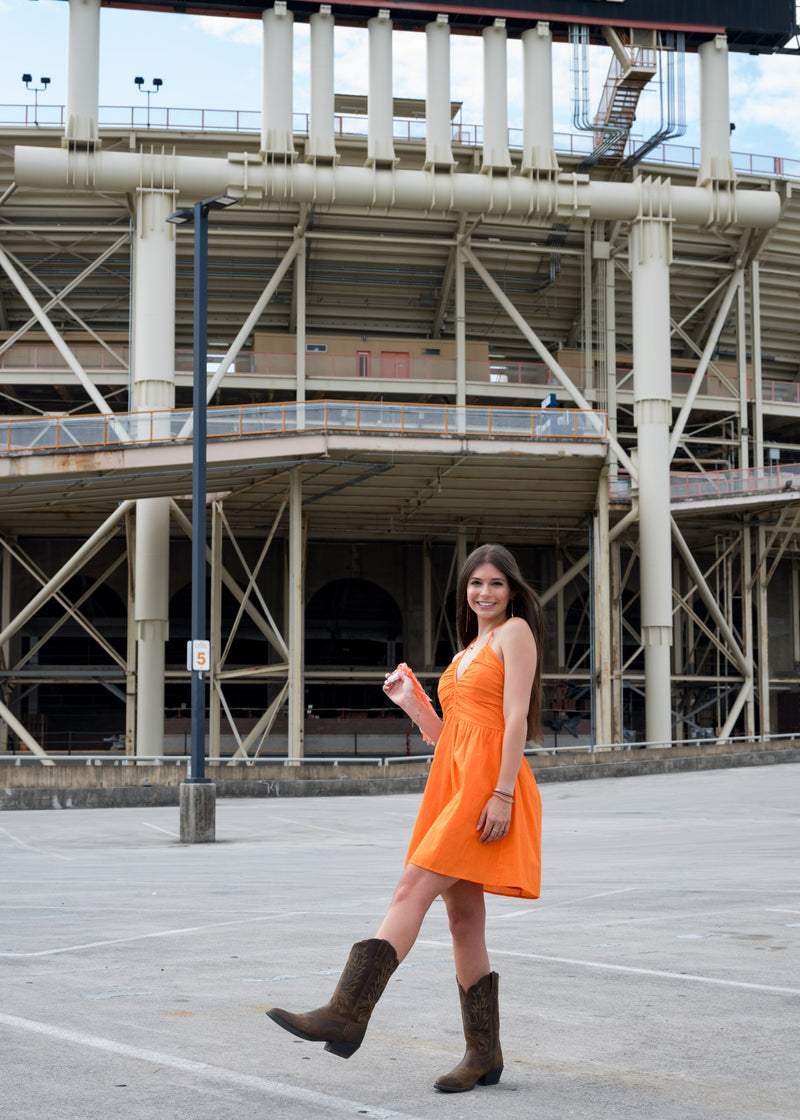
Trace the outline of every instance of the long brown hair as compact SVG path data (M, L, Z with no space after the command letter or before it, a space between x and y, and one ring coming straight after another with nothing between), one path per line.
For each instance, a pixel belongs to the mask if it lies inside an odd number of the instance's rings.
M537 650L537 661L531 692L527 723L527 738L532 741L539 736L541 729L542 692L541 673L541 659L544 630L544 611L538 595L525 580L513 555L503 546L496 544L484 544L475 549L467 558L459 575L456 594L457 598L456 620L458 637L464 649L476 638L478 631L478 620L467 601L467 585L474 570L482 564L492 564L507 578L511 594L506 614L523 618L528 624L533 634Z

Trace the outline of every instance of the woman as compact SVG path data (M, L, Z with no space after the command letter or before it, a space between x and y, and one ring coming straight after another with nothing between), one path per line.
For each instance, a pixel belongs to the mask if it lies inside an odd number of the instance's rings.
M467 1051L459 1065L434 1083L439 1091L459 1092L498 1082L504 1064L499 1040L498 977L490 968L486 946L484 892L530 898L539 896L541 806L537 785L528 766L522 765L525 742L538 733L541 708L540 652L544 617L538 597L524 580L512 555L500 545L479 546L466 560L457 585L457 631L463 648L440 678L439 691L444 721L423 698L414 677L398 670L387 676L383 692L409 715L436 750L407 855L406 866L375 938L354 945L334 994L326 1006L302 1015L273 1008L266 1014L297 1037L326 1043L326 1049L346 1059L360 1046L370 1016L392 973L414 945L426 912L437 896L444 898L449 920Z

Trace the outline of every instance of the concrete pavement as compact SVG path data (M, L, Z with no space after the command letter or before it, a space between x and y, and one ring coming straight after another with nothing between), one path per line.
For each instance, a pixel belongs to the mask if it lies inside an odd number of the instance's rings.
M459 1060L463 1047L444 907L435 903L413 952L391 980L360 1051L346 1062L277 1029L262 1013L272 1003L303 1010L326 1001L352 942L373 935L399 872L420 795L218 801L216 845L181 846L176 807L0 813L0 947L3 1116L8 1120L154 1120L334 1120L357 1115L384 1120L530 1119L795 1120L800 1116L797 1040L800 1035L800 881L797 854L800 766L775 766L544 785L544 881L541 901L488 898L488 942L500 982L505 1071L498 1086L451 1096L435 1093L431 1082Z

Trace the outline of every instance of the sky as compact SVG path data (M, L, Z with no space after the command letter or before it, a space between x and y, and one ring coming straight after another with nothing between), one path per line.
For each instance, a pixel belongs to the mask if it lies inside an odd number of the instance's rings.
M147 98L134 84L134 76L145 77L145 88L151 88L154 76L163 79L161 90L151 98L152 107L259 110L261 74L261 21L103 9L101 19L100 106L145 106ZM730 53L731 120L735 123L732 150L799 161L795 173L800 175L800 131L796 125L800 103L800 56L752 56ZM23 72L52 80L39 98L42 106L65 103L67 0L0 0L0 124L16 119L6 107L34 101L20 80ZM451 100L463 102L461 122L478 125L482 117L482 42L477 36L451 36ZM335 89L341 93L367 93L367 30L337 26L335 37ZM395 97L425 97L425 36L420 33L395 32L393 39L393 91ZM554 49L554 127L557 132L573 132L570 96L570 47L558 44ZM294 24L294 111L308 111L308 24ZM699 109L697 57L686 57L686 133L674 144L699 145ZM521 43L509 38L508 55L509 126L521 128ZM590 99L592 114L599 99L611 52L605 47L590 50ZM658 128L658 93L654 89L642 99L634 135L643 136Z

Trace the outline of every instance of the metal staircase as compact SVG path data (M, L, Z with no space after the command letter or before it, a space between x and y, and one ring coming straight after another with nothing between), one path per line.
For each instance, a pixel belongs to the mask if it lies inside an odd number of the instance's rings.
M615 158L621 158L636 115L637 106L643 89L658 72L657 55L654 31L645 33L652 38L652 44L644 45L633 42L629 34L621 29L606 28L603 32L613 51L608 73L598 109L593 122L596 130L595 143L599 145L604 139L611 137L611 142L605 147L604 156Z

